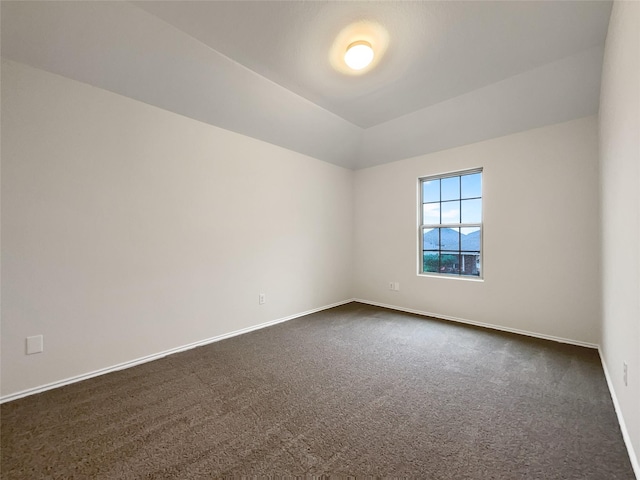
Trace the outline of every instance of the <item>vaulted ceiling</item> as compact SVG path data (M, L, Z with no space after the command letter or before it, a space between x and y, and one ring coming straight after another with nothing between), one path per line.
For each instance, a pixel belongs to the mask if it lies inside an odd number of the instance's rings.
M212 1L72 2L2 2L2 56L103 88L205 122L288 148L348 168L361 168L597 113L602 56L611 6L609 1L414 2ZM384 37L384 51L373 68L360 75L350 74L335 63L343 51L340 41L348 30L372 24Z

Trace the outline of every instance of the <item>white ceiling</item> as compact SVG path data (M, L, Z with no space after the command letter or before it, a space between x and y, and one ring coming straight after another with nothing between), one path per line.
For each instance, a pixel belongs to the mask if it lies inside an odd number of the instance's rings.
M142 2L2 2L2 56L104 88L206 122L350 168L360 168L574 118L597 112L602 54L611 5L608 1L389 2L241 1L150 1ZM388 33L388 47L375 68L361 76L346 75L332 67L329 55L336 38L345 27L360 21L375 22Z
M610 6L606 3L561 1L557 2L316 2L240 2L163 1L135 3L140 7L173 25L221 53L254 71L359 126L367 128L604 43ZM344 26L359 20L370 20L380 24L390 33L390 45L381 64L365 76L354 78L337 72L328 61L327 53L334 39Z

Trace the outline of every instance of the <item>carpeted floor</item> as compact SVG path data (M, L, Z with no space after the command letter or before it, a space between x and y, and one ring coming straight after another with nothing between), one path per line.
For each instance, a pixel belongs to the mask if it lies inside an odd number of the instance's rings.
M593 350L440 321L356 303L352 303L125 370L4 404L1 408L1 463L2 479L77 478L192 478L230 476L381 476L434 479L634 479L597 353Z

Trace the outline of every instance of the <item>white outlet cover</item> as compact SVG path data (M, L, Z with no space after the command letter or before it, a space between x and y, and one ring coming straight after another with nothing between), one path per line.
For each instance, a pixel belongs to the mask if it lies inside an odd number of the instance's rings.
M26 353L27 355L39 353L43 352L43 335L39 335L35 336L27 337L26 342Z

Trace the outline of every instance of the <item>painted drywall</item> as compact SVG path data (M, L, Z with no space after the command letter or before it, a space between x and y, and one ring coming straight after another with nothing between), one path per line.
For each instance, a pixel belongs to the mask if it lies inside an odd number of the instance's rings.
M352 190L353 172L240 134L233 133L97 88L12 61L2 61L2 385L3 396L351 298ZM25 356L25 337L44 334L44 353ZM258 306L258 293L267 293L267 304Z
M367 128L464 94L595 46L603 46L611 7L610 2L472 2L438 1L319 2L315 1L261 2L158 2L140 1L135 4L254 71L361 127ZM355 36L344 35L360 19L376 23L379 34L372 37L376 66L354 79L349 71L343 72L340 66L345 49L350 42L367 37L365 29ZM576 72L584 83L599 82L600 70L586 76L585 72ZM563 90L560 84L567 81L565 75L557 75L555 90ZM389 48L381 48L380 43L386 35ZM599 92L594 91L590 103L596 104ZM571 84L575 88L583 88L579 81ZM489 112L497 118L502 111Z
M587 343L597 343L599 339L599 265L597 123L595 115L580 119L357 171L354 180L355 221L354 248L354 289L356 298L441 315ZM484 281L478 281L418 276L417 183L419 177L483 166L484 218L483 257ZM389 281L400 282L400 291L389 291Z
M603 49L598 46L433 105L367 129L363 133L362 147L359 152L358 167L367 167L456 147L548 125L597 114Z
M602 307L602 350L612 383L636 457L636 470L638 466L637 459L640 452L640 75L640 2L614 2L606 43L603 69L599 119L601 176L602 250ZM628 363L628 387L623 383L623 362Z
M3 2L0 7L2 11L2 53L3 57L118 93L217 126L330 162L350 167L359 147L361 132L360 128L300 96L246 68L192 37L128 2Z
M446 149L597 113L602 52L610 4L606 2L401 2L262 2L259 7L250 2L102 2L1 1L2 57L68 77L199 120L348 168L362 168ZM357 78L335 71L328 58L332 43L349 21L364 16L388 26L391 42L379 66Z

